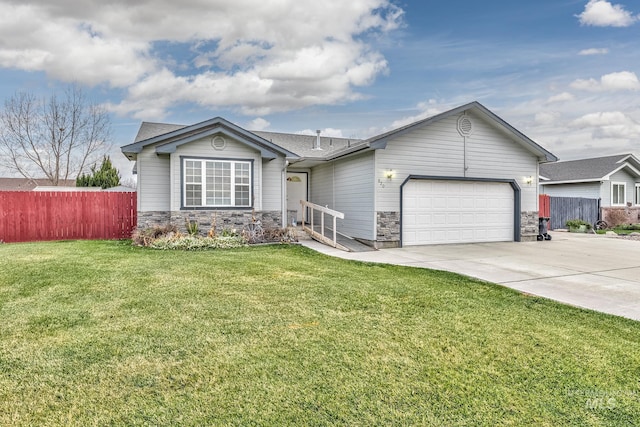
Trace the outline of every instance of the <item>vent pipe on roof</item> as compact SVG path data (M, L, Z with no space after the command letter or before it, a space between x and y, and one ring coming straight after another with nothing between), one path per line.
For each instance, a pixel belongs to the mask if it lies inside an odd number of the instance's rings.
M321 150L320 138L321 130L316 130L317 135L315 143L313 149L316 150Z

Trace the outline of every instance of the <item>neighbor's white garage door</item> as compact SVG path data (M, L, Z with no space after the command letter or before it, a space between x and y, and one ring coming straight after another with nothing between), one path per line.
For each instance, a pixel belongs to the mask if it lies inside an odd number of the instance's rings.
M403 192L402 221L402 233L403 245L415 245L504 241L514 241L514 191L508 183L435 180L410 180L405 184Z

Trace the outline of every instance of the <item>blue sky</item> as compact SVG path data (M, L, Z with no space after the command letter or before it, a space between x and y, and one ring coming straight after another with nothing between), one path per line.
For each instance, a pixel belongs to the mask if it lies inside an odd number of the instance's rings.
M114 150L111 157L126 178L131 167L117 148L132 141L142 120L186 124L221 116L248 129L308 133L320 128L327 135L363 138L477 100L562 159L640 151L640 47L640 3L596 0L539 0L534 2L494 1L489 2L404 0L227 0L139 1L132 4L124 0L100 1L0 0L0 100L22 90L46 96L75 81L96 101L104 104L112 114Z

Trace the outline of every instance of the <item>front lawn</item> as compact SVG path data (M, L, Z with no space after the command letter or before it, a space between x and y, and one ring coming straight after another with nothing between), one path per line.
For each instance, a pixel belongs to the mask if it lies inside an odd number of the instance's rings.
M160 251L133 247L127 242L81 241L0 245L0 425L240 425L466 425L576 425L635 425L640 419L640 323L570 307L454 274L413 268L352 262L331 258L299 246L269 246L202 252Z

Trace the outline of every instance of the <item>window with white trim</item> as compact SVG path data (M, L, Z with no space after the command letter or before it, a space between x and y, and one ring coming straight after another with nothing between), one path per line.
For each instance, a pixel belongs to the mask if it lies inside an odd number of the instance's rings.
M183 159L183 190L184 198L183 203L185 207L251 207L251 162L247 161L217 160Z
M640 207L640 183L636 183L635 186L635 205L639 205Z
M626 205L626 183L612 183L612 192L611 205Z

